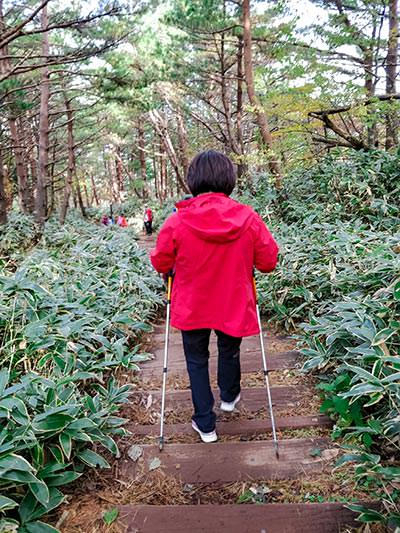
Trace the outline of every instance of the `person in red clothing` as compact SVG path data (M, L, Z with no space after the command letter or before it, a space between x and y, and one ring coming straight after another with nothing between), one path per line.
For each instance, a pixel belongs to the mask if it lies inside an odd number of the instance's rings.
M166 273L174 269L174 279L171 303L171 325L182 331L183 345L191 386L194 411L192 426L204 442L212 442L218 439L215 429L216 416L213 410L214 400L210 385L208 368L210 332L214 329L217 336L218 356L218 384L220 392L222 410L232 412L240 398L240 346L242 338L259 333L253 284L253 267L262 272L271 272L277 264L278 246L262 219L253 209L230 198L236 179L233 164L225 155L214 151L206 151L197 155L190 164L187 180L193 198L177 203L178 211L170 216L163 225L158 236L156 247L151 253L151 261L157 272Z
M147 206L145 206L144 219L144 225L145 227L147 236L152 234L152 228L153 214L151 209Z
M128 223L124 214L125 213L121 213L118 217L117 222L117 224L121 227L125 228L128 227Z

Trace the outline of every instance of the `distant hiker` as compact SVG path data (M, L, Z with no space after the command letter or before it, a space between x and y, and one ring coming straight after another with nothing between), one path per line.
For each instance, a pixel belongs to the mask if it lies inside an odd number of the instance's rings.
M104 214L101 219L101 223L106 226L108 225L108 216L105 214Z
M147 206L145 206L144 217L144 224L146 231L147 236L152 234L152 230L153 214L151 209Z
M191 425L205 443L217 440L216 428L216 415L213 410L214 400L210 385L208 366L210 333L214 329L218 339L218 383L223 411L232 412L240 398L240 345L243 337L259 333L253 284L253 267L263 272L271 272L277 264L278 246L260 216L251 208L229 198L235 186L236 178L232 162L223 154L213 151L199 153L192 161L188 171L187 182L194 197L177 203L178 212L171 215L163 225L158 236L156 248L151 253L152 264L158 272L167 273L173 269L175 273L173 285L171 311L171 326L182 330L183 346L190 380L194 410Z
M118 216L117 223L120 227L126 228L127 226L128 228L128 224L126 219L123 213Z

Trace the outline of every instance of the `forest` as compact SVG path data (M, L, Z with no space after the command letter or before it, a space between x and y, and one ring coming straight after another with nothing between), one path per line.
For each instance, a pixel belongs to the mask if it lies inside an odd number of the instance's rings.
M174 204L190 192L185 179L191 159L201 150L213 149L228 155L236 166L237 182L233 197L259 213L280 244L279 267L269 276L257 275L260 307L265 325L296 341L302 358L302 374L310 377L321 399L320 412L334 421L329 437L342 448L333 471L343 471L368 502L379 500L379 506L361 504L359 497L345 501L359 517L358 531L400 531L400 166L399 17L397 0L73 0L0 0L0 532L40 533L75 530L62 525L62 512L75 500L74 487L115 464L129 435L124 414L149 353L148 339L163 316L165 301L163 282L149 262L141 225L145 205L152 208L156 232L172 211ZM107 505L97 529L79 531L117 531L118 509ZM124 214L130 227L102 226L101 216ZM237 495L237 503L261 503L248 492Z

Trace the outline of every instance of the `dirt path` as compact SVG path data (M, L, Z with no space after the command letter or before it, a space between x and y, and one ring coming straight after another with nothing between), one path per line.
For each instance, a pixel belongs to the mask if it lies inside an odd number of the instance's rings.
M244 338L242 345L242 399L235 414L222 413L218 408L218 394L215 390L218 442L204 445L192 430L190 424L192 409L180 334L177 330L171 330L166 417L166 445L161 454L158 447L159 415L164 325L158 325L150 339L154 360L142 364L140 374L135 377L135 392L123 415L131 421L127 424L132 435L121 442L121 457L116 461L112 473L95 475L84 490L79 503L64 524L64 533L103 531L101 511L118 508L118 520L104 531L123 531L134 533L195 533L199 532L222 533L287 533L335 533L355 525L353 513L344 506L343 501L366 496L355 493L353 484L340 473L332 473L332 466L340 450L329 438L331 421L319 413L319 397L310 378L299 373L299 356L291 339L268 332L264 337L271 371L272 395L279 439L280 459L276 459L271 439L271 428L262 373L258 337ZM212 336L210 363L213 384L215 389L216 339ZM153 247L154 238L142 238L143 247Z

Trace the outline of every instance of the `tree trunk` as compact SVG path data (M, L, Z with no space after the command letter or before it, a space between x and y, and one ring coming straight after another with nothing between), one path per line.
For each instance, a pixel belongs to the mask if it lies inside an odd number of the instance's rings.
M159 184L160 184L159 188L160 194L159 194L161 202L164 202L167 196L167 174L166 155L164 149L164 144L160 135L160 143L159 147L160 151L160 163L159 167L160 175Z
M276 188L281 188L282 184L282 179L279 162L272 151L273 145L273 139L269 127L267 119L255 91L252 57L252 42L250 18L250 0L243 0L242 7L243 37L243 46L244 70L248 97L251 104L254 109L259 127L263 143L270 153L269 162L269 167L271 172L275 177Z
M5 187L5 176L3 160L3 152L0 146L0 225L7 223L7 201Z
M91 175L90 178L91 180L93 197L95 201L97 206L101 205L100 204L97 192L97 190L95 182L93 175Z
M36 185L35 206L35 217L36 221L39 225L43 225L47 214L47 198L49 147L49 97L50 93L49 76L49 69L47 65L42 68L41 83L41 93L39 117L39 159L37 181ZM42 54L45 63L49 56L49 39L48 32L44 31L42 41ZM47 5L43 7L41 17L42 28L48 28L48 16Z
M124 190L123 171L123 165L121 157L120 148L116 146L116 158L115 162L116 170L116 175L118 191L118 196L120 199L121 195L120 193Z
M178 106L175 111L176 113L177 128L179 145L181 166L182 166L184 177L186 178L188 172L189 164L189 147L186 130L181 110Z
M86 218L86 213L81 191L79 179L75 172L75 189L77 197L79 208L80 206L81 213L83 218Z
M178 182L179 182L181 189L187 193L189 193L189 190L180 171L178 159L169 134L167 126L163 118L158 111L154 110L155 111L150 111L149 115L152 122L164 145L165 151L168 157L173 168Z
M239 186L240 187L243 177L246 173L246 166L243 160L244 152L244 145L242 125L243 111L243 36L238 36L237 55L237 91L236 114L236 133L237 143L240 152L239 159L237 166L237 174Z
M148 196L147 185L147 170L145 152L145 136L143 127L140 121L138 127L138 140L139 158L141 177L143 183L142 190L143 194L143 198L146 198Z
M17 179L18 197L20 208L24 213L32 213L32 206L29 183L28 182L28 171L24 155L24 151L21 144L19 130L18 132L17 123L14 118L9 118L8 124L13 145L13 150L15 159Z
M119 189L117 176L116 173L116 159L115 154L116 153L112 152L108 160L108 169L110 177L111 196L113 203L120 203Z
M20 209L25 213L32 213L33 209L33 205L32 192L28 182L28 168L22 143L23 134L17 121L16 117L9 117L7 121L9 127L15 161L17 178L18 198ZM6 45L0 48L0 75L5 75L11 68L9 57L2 59L2 56L8 56L8 46ZM3 2L0 0L0 36L5 30L5 26L3 14Z
M398 55L399 28L398 25L398 0L390 0L389 7L389 26L388 49L386 63L386 94L396 94L396 89L397 61ZM389 110L386 116L386 149L390 149L398 144L398 117L396 112Z
M73 185L75 170L74 140L73 129L73 112L71 108L70 101L65 94L65 101L67 124L67 135L68 157L68 165L65 184L63 201L60 213L60 224L64 224L68 208Z

